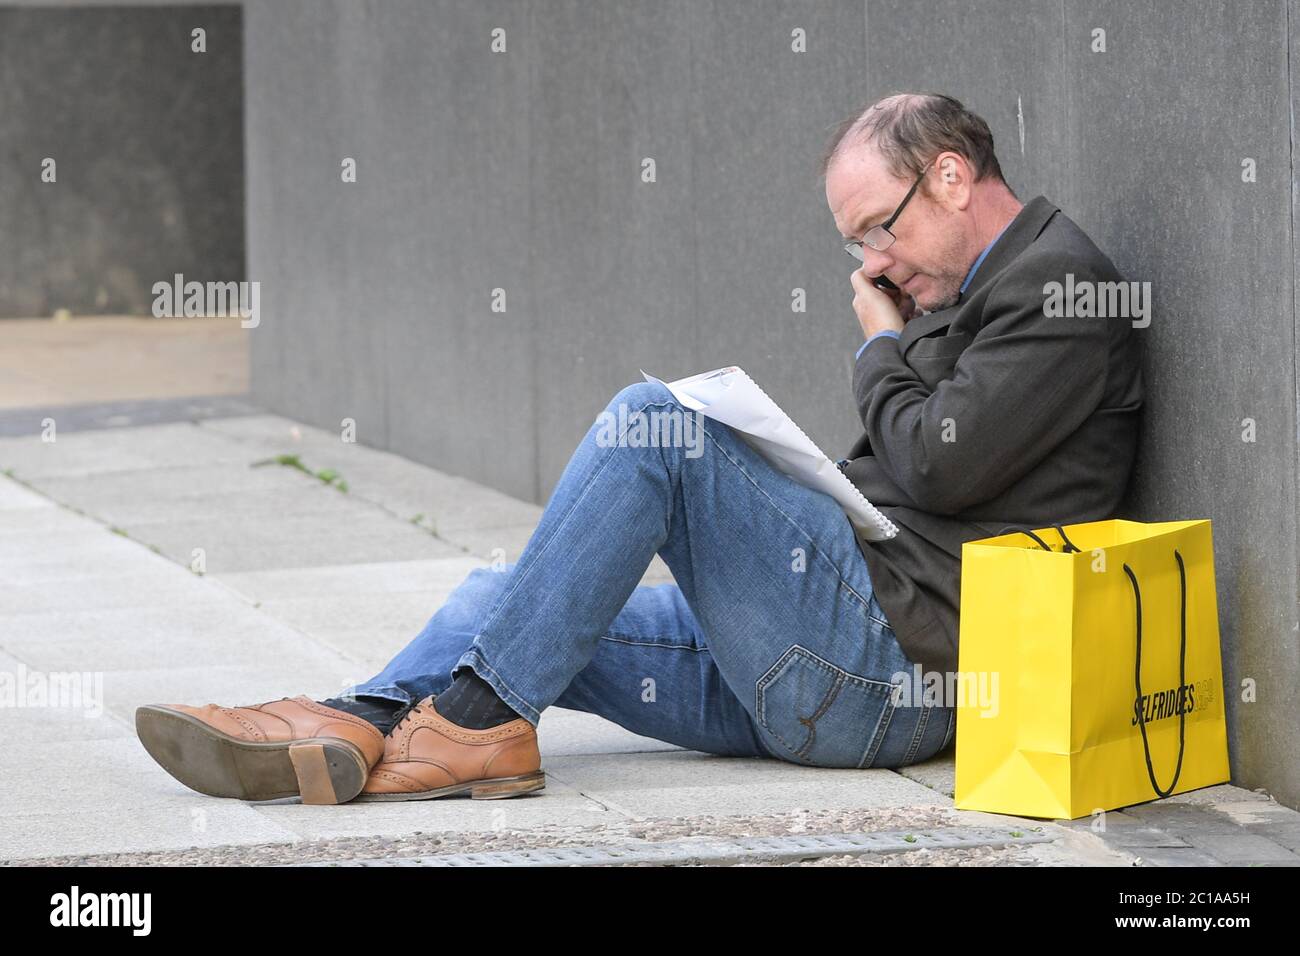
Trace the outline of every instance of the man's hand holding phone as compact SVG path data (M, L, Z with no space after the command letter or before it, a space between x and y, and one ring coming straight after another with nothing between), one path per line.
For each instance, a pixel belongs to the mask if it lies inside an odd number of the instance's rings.
M905 323L920 312L912 296L895 287L884 277L872 277L867 275L863 267L851 273L851 281L855 291L853 305L865 337L869 338L878 332L888 330L901 332ZM876 283L887 283L890 287L885 289Z

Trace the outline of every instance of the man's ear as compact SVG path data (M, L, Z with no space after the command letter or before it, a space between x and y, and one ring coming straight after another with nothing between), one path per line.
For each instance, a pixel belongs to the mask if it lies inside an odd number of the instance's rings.
M937 170L940 182L946 201L959 209L964 209L970 200L970 190L971 184L969 167L962 157L950 152L940 156L937 160Z

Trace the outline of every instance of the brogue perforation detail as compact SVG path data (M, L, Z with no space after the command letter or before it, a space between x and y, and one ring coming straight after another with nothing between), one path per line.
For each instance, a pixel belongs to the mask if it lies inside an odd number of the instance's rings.
M461 727L438 715L438 721L430 721L426 725L452 740L469 745L496 743L526 733L532 726L520 718L497 727L479 731Z
M255 741L263 741L267 740L267 736L253 721L241 714L235 708L221 707L221 711L235 721L245 728L246 732L250 734Z
M412 792L416 792L423 789L423 784L413 778L395 771L376 769L371 771L371 776L384 779L394 784L408 788Z

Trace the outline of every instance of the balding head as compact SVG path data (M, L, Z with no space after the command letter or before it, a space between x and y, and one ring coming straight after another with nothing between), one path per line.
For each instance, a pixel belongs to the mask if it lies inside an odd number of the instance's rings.
M932 93L896 93L879 100L839 125L821 160L828 205L844 238L860 239L869 228L888 222L914 183L919 182L919 189L889 229L896 239L884 250L863 247L863 270L867 276L885 275L911 295L922 308L932 311L954 304L965 276L979 253L1023 207L1004 181L987 124L952 97Z
M924 166L942 152L951 151L963 156L969 164L977 182L992 178L1006 185L994 149L993 137L987 123L954 98L942 94L923 92L897 92L884 97L841 122L833 132L820 163L820 173L824 178L835 161L845 154L869 147L881 154L890 173L900 179L916 178Z

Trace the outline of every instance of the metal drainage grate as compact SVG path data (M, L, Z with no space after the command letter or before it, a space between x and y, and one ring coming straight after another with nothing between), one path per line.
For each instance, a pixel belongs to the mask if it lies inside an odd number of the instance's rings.
M426 867L533 866L602 866L650 863L655 864L697 863L714 865L756 861L796 861L835 855L907 852L916 850L1000 846L1051 842L1054 838L1043 833L1003 830L988 828L951 828L914 831L897 830L872 833L848 833L802 836L795 835L734 839L696 838L664 843L632 842L616 845L570 847L341 861L305 864L311 866Z

